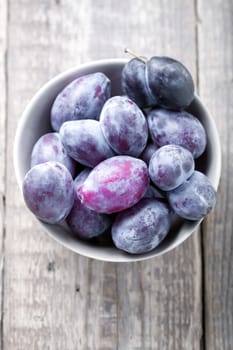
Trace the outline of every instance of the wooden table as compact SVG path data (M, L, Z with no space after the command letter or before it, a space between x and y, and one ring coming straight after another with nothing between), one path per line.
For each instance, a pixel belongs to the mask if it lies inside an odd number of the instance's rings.
M41 0L0 0L0 214L0 350L50 349L55 350L106 350L203 349L214 350L233 349L233 145L233 0L184 0L117 0ZM12 161L12 147L17 123L24 108L36 91L50 78L70 67L90 60L113 57L123 57L125 45L146 56L156 55L169 55L182 61L192 72L196 85L196 90L214 116L221 139L223 159L221 183L219 188L217 206L197 232L182 245L164 256L140 263L119 264L99 262L82 257L70 252L48 237L25 207L15 179Z

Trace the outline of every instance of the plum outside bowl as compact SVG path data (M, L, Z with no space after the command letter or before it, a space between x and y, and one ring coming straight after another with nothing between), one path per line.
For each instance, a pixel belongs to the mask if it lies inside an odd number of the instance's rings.
M50 120L50 110L53 102L58 93L70 82L74 79L83 75L96 72L103 72L111 79L112 85L112 95L121 95L120 74L122 69L128 59L106 59L88 63L75 67L60 74L48 82L39 90L28 104L19 121L15 137L13 154L14 158L14 167L17 181L21 190L23 179L30 167L30 157L33 146L40 136L51 131ZM185 220L179 220L175 222L169 234L159 246L150 252L140 255L130 255L119 250L113 246L96 246L86 241L82 241L74 237L64 225L55 225L47 224L37 219L42 226L49 235L51 237L67 248L81 255L103 261L118 262L129 262L143 260L163 254L178 246L190 236L202 221L197 221L193 222ZM202 171L208 176L216 191L219 183L221 168L221 153L219 137L214 120L198 96L196 96L187 110L197 117L203 125L207 134L207 147L205 152L196 162L196 168Z

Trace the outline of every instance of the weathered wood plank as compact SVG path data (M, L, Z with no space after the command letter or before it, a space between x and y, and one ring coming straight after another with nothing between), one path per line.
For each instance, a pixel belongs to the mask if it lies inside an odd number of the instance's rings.
M199 349L202 332L201 315L201 277L199 237L197 233L180 247L162 257L141 263L113 264L98 262L77 256L63 248L48 238L25 208L15 181L11 162L7 164L7 227L6 238L4 344L4 349L79 349L84 350L141 349L146 350L153 349ZM54 1L48 2L21 0L10 4L9 51L9 115L7 139L9 153L12 146L16 122L29 99L44 82L53 75L73 65L93 59L108 57L122 57L125 45L137 49L139 53L147 55L158 54L166 54L181 59L196 76L195 56L194 3L178 1L158 1L154 3L137 0L131 1Z
M7 22L7 1L3 0L0 0L0 85L1 89L0 108L0 350L2 349L2 337L3 315L3 291L4 269L4 241L5 219L5 145L6 105L6 62Z
M164 257L147 262L135 264L127 269L123 266L118 266L118 277L119 299L119 332L119 349L142 349L191 349L200 348L201 331L200 312L200 262L198 258L199 250L198 240L196 235L193 240L189 240L180 249L168 254Z
M205 222L204 230L205 286L205 337L206 349L231 349L233 342L233 268L232 264L233 258L233 237L232 224L233 202L233 183L232 179L233 165L233 141L232 137L233 123L233 101L232 97L233 81L233 1L220 2L215 0L211 1L211 6L204 1L199 0L199 55L200 77L200 93L215 118L221 141L222 149L222 171L220 187L218 193L216 209Z

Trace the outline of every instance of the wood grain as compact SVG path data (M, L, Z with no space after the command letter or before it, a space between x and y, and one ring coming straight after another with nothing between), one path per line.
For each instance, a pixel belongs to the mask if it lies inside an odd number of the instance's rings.
M7 5L5 0L0 0L0 85L1 89L0 108L0 173L0 350L2 350L2 339L3 317L3 305L4 287L3 283L4 277L4 246L5 224L5 157L6 153L5 144L6 117L6 110L7 106L6 102L7 84L6 72L7 38Z
M233 197L233 183L232 179L233 165L233 140L232 136L233 124L233 101L232 97L233 81L233 9L232 0L221 2L213 0L210 7L205 1L199 1L199 41L200 93L209 108L215 119L220 136L222 151L222 171L220 187L218 192L216 209L205 222L204 233L205 285L205 337L206 349L214 349L218 350L231 349L233 342L233 262L233 233L232 229Z
M4 325L3 345L6 350L37 349L125 350L174 349L172 350L200 349L200 342L202 335L201 302L201 267L199 234L195 234L180 247L162 257L140 263L114 264L99 262L81 257L68 251L47 237L30 213L26 209L15 181L12 164L9 160L7 166L7 194L5 258ZM138 0L122 1L51 1L38 1L20 0L10 2L9 45L8 77L9 82L8 97L9 104L7 137L9 158L11 153L16 123L25 105L41 85L57 73L76 64L94 59L106 57L122 57L124 46L129 46L146 55L159 54L171 55L183 61L196 77L195 16L194 2L166 1L147 2Z

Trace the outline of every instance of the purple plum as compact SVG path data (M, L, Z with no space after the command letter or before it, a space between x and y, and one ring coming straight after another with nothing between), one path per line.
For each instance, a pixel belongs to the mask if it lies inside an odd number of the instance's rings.
M75 196L75 191L72 176L65 166L60 163L52 161L36 165L30 169L24 177L22 189L25 202L29 209L40 219L45 222L53 224L64 221L72 208Z
M111 148L118 154L123 155L128 155L136 157L142 152L146 145L148 136L148 128L145 116L136 104L126 96L114 96L107 101L103 107L100 117L100 122L101 128L106 139Z
M73 178L75 176L76 170L76 162L70 157L68 155L61 141L59 133L53 132L42 135L35 144L32 151L31 158L31 167L32 167L38 164L44 163L50 161L54 161L62 163L70 172Z
M99 120L100 112L105 102L111 96L111 85L110 81L106 75L100 72L96 73L89 74L78 78L69 83L57 96L52 106L51 113L51 122L52 128L56 131L58 131L63 123L70 120L91 119Z
M132 207L118 214L112 226L112 239L117 248L132 254L140 254L148 252L152 250L161 243L161 242L166 236L170 230L171 222L170 214L167 205L155 199L142 199L141 201Z
M141 160L128 156L116 156L108 159L98 164L91 172L86 180L77 192L82 203L94 211L105 213L111 213L120 211L134 205L142 198L146 191L149 183L149 178L146 164Z
M106 141L101 130L99 121L88 119L82 120L70 121L63 123L60 132L62 142L69 156L77 161L82 164L89 167L93 167L102 161L115 155L114 153Z

